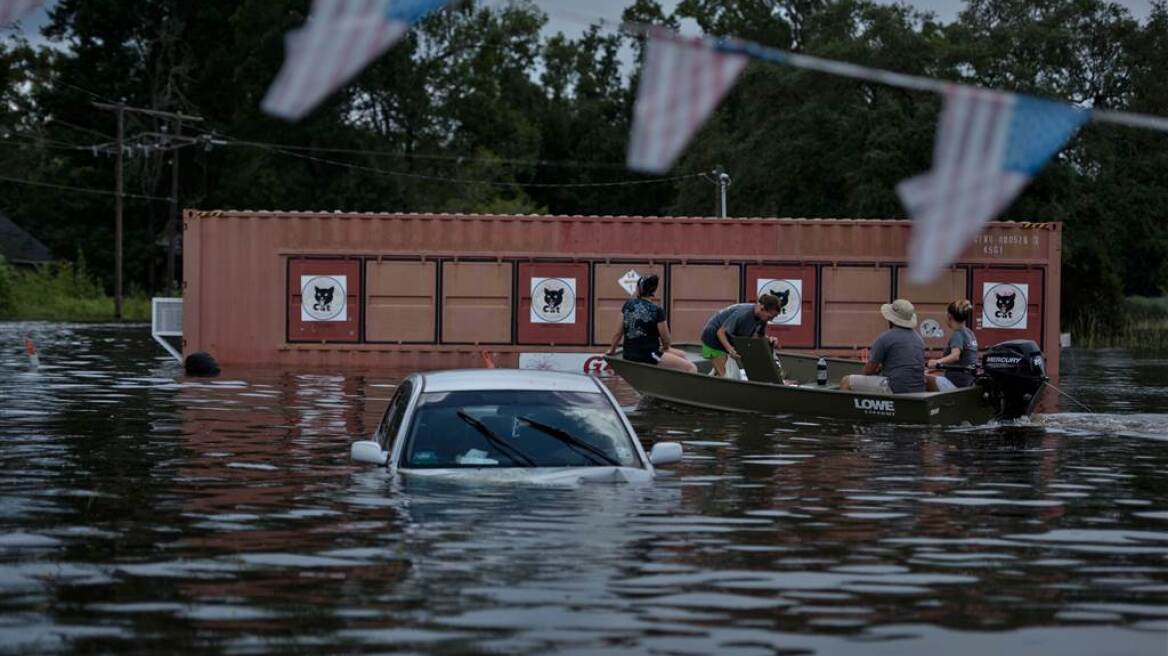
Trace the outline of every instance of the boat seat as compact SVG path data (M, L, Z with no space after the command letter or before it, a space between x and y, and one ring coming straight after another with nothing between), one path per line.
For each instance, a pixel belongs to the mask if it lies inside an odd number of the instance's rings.
M784 384L783 372L774 360L773 348L766 338L750 338L734 337L733 341L735 348L741 356L741 365L745 370L750 381L771 383L780 385Z

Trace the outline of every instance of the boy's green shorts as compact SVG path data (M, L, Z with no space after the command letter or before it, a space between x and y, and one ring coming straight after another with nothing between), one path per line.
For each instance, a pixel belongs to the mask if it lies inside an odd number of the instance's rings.
M706 359L710 359L729 356L727 352L722 350L713 348L708 346L703 343L702 345L701 352L702 357Z

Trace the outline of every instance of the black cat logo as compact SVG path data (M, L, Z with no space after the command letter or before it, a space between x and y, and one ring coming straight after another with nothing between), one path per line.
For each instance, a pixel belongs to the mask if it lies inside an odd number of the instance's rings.
M544 288L544 298L543 313L558 314L560 313L564 295L564 288L554 289Z
M336 288L332 286L324 288L314 285L314 298L315 302L312 307L314 311L321 312L331 312L330 307L333 301L334 293Z
M779 315L786 315L790 298L790 289L781 292L773 289L767 292L779 298L780 303L779 310Z
M995 293L998 308L995 312L994 317L1001 319L1008 319L1013 317L1013 313L1016 297L1016 291L1015 293L1005 294Z

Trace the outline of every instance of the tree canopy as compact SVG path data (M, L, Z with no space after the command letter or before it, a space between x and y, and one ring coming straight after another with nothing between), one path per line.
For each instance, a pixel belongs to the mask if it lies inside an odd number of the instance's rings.
M147 291L161 288L171 157L179 157L182 207L593 214L705 215L714 211L714 187L699 175L721 164L733 176L729 209L736 216L903 217L895 183L929 168L940 101L932 95L753 62L675 166L676 181L654 182L623 167L643 42L598 22L572 35L544 33L548 18L539 5L525 0L486 4L464 0L423 20L407 37L304 119L294 125L262 114L259 103L283 59L283 34L305 22L308 0L59 0L43 33L53 47L34 47L12 35L0 47L0 166L7 176L49 184L112 190L114 115L91 106L97 100L203 116L204 123L183 125L189 140L168 140L166 120L128 115L127 192L147 197L126 200L127 281ZM671 13L653 0L634 0L623 15L628 20L673 26L695 24L708 34L737 36L780 48L916 74L1069 100L1086 106L1168 114L1168 5L1157 0L1143 22L1108 0L971 0L949 24L905 4L889 5L866 0L682 0ZM1004 214L1002 219L1064 222L1064 319L1072 321L1125 294L1168 294L1168 134L1089 123ZM113 197L2 181L5 196L0 208L66 259L82 251L95 271L111 270ZM591 186L596 183L636 181L646 184Z

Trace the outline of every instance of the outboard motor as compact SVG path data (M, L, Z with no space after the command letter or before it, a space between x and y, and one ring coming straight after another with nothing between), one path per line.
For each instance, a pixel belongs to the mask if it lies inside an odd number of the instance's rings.
M1049 379L1046 373L1044 357L1038 345L1030 340L1011 340L994 345L986 351L982 362L983 376L979 381L988 392L990 402L996 407L998 419L1015 419L1029 414L1042 387Z

